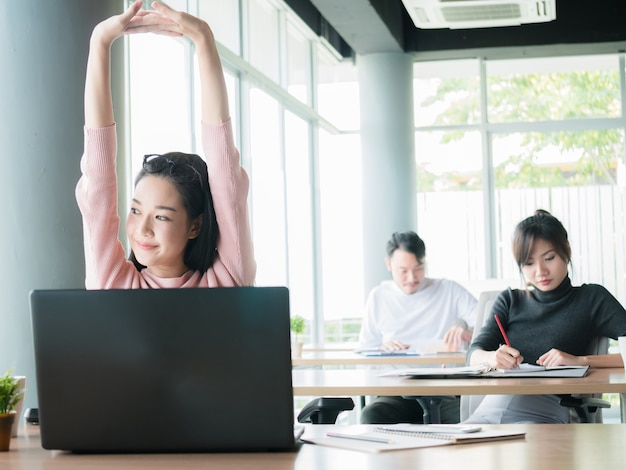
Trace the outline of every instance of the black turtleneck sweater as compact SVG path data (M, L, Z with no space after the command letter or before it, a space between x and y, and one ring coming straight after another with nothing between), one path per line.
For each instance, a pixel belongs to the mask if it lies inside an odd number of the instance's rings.
M595 337L609 337L615 339L626 334L626 309L603 286L592 284L584 284L578 287L572 287L569 276L554 291L508 289L500 294L494 304L491 312L484 312L488 317L475 340L471 344L467 354L468 359L475 349L491 351L496 349L505 342L494 319L494 314L498 314L512 346L520 351L526 363L535 363L541 355L554 348L573 355L580 356L588 354L591 343Z

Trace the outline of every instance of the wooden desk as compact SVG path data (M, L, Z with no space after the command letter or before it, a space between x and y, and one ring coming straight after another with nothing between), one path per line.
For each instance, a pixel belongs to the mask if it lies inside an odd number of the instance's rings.
M12 440L10 452L0 452L0 468L15 470L45 469L50 470L94 470L118 468L141 470L175 469L180 470L192 469L215 470L231 469L244 470L301 470L390 469L399 470L425 468L432 470L500 470L510 468L517 470L566 470L596 468L618 469L623 467L626 457L626 425L619 424L541 425L484 426L492 428L503 427L527 432L525 439L516 440L419 449L372 454L305 444L298 445L294 452L209 454L128 454L84 455L45 450L40 447L38 429L32 429ZM327 426L309 426L305 432L326 433Z
M457 365L465 364L465 353L446 353L428 354L417 356L365 356L349 351L303 351L302 357L292 359L292 366L305 366L312 367L333 365L334 366L378 365L392 365L392 364L409 366L412 365L440 365L444 364Z
M484 378L460 379L412 379L397 377L378 377L382 370L364 370L360 369L338 370L293 370L292 379L294 396L351 396L454 395L519 394L557 394L626 393L626 374L623 368L604 368L600 369L591 369L585 378L506 378L488 379Z

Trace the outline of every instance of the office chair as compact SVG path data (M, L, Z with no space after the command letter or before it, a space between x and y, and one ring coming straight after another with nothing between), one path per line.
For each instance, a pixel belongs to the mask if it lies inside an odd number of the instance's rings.
M479 295L477 312L475 320L475 325L471 341L473 341L477 335L485 321L486 316L486 312L490 313L494 304L495 300L501 291L484 291ZM484 397L484 395L470 395L461 397L460 412L460 417L461 421L467 419L480 403Z
M611 406L608 401L601 399L601 394L595 394L591 395L560 395L560 405L570 407L570 422L575 423L602 423L602 408L607 408ZM481 327L489 316L485 313L491 313L493 305L500 291L485 291L479 297L479 302L472 341L477 335ZM461 397L460 414L461 421L468 418L483 400L484 395L470 395ZM592 355L607 354L608 350L608 338L597 338L590 346L588 354Z
M354 409L354 403L351 397L318 397L306 404L298 415L296 420L300 423L325 424L334 424L338 416L341 412Z
M609 402L601 398L603 394L582 395L579 394L575 395L560 395L561 399L560 403L564 406L570 407L570 422L577 423L602 423L602 408L608 408L611 406ZM590 346L587 354L594 355L602 355L608 353L608 338L604 337L597 337Z
M403 396L404 399L415 399L419 404L423 410L423 424L436 424L441 423L441 415L440 410L442 401L452 401L456 400L456 396Z

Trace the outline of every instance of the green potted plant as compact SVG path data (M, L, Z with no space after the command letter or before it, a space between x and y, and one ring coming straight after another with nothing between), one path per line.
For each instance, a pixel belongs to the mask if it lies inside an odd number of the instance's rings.
M302 348L303 344L299 336L304 333L305 325L305 320L301 315L296 315L290 318L290 327L293 334L292 349L292 353L294 357L300 357L302 353Z
M17 419L15 409L17 405L23 397L23 392L20 386L19 380L11 375L12 371L11 368L5 375L0 377L0 451L8 451L10 447L12 427L15 419Z

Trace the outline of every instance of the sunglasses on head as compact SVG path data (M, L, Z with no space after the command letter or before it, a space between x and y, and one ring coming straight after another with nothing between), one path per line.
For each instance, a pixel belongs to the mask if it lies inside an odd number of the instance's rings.
M167 174L171 179L177 183L189 183L197 180L202 184L202 178L200 173L196 168L189 164L176 162L160 154L149 154L144 156L142 167L147 174Z

